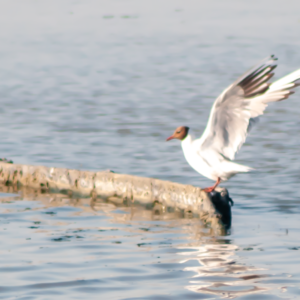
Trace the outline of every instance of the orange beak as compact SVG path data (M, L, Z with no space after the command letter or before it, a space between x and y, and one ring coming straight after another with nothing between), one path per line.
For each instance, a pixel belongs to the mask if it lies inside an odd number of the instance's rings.
M168 141L174 139L173 135L169 137L165 140Z

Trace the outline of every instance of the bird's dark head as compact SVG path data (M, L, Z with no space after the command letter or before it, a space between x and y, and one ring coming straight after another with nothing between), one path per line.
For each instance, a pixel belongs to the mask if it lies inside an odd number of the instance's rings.
M184 138L188 135L189 127L183 126L179 126L181 127L178 127L170 137L165 140L168 141L172 139L177 139L181 140L186 139Z

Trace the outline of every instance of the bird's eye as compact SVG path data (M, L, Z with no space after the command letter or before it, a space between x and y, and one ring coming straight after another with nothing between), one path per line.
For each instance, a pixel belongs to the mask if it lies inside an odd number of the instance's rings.
M179 134L182 132L180 131L175 132L178 134Z

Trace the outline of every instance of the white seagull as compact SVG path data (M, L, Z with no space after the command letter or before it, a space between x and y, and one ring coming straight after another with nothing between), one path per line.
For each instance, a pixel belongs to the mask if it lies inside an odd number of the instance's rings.
M207 192L212 192L218 185L221 181L225 181L238 173L249 172L253 168L239 164L233 162L235 155L245 141L249 131L258 116L262 115L269 102L274 102L286 99L293 93L292 89L300 84L300 69L272 83L267 82L274 75L273 71L276 67L276 57L273 55L264 60L248 71L227 88L221 94L215 101L212 107L206 128L201 137L197 139L193 139L189 132L189 127L183 126L178 127L174 132L167 140L176 139L180 139L185 158L192 168L204 176L217 182L213 186L203 189Z

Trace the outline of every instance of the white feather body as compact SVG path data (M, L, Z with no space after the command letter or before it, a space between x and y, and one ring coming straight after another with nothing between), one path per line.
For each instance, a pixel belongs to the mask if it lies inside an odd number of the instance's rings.
M233 162L236 153L245 142L251 121L258 116L262 115L269 102L275 102L285 99L292 93L292 89L300 84L300 69L293 72L278 80L271 84L267 84L267 80L273 76L269 73L277 66L273 62L277 59L272 56L261 65L244 74L233 84L228 87L216 100L211 110L207 126L201 138L195 139L189 134L181 143L185 158L192 168L209 179L216 180L220 178L223 182L238 173L248 172L253 169ZM254 82L251 94L263 89L264 92L253 97L246 97L247 81L243 90L240 86L248 77Z

